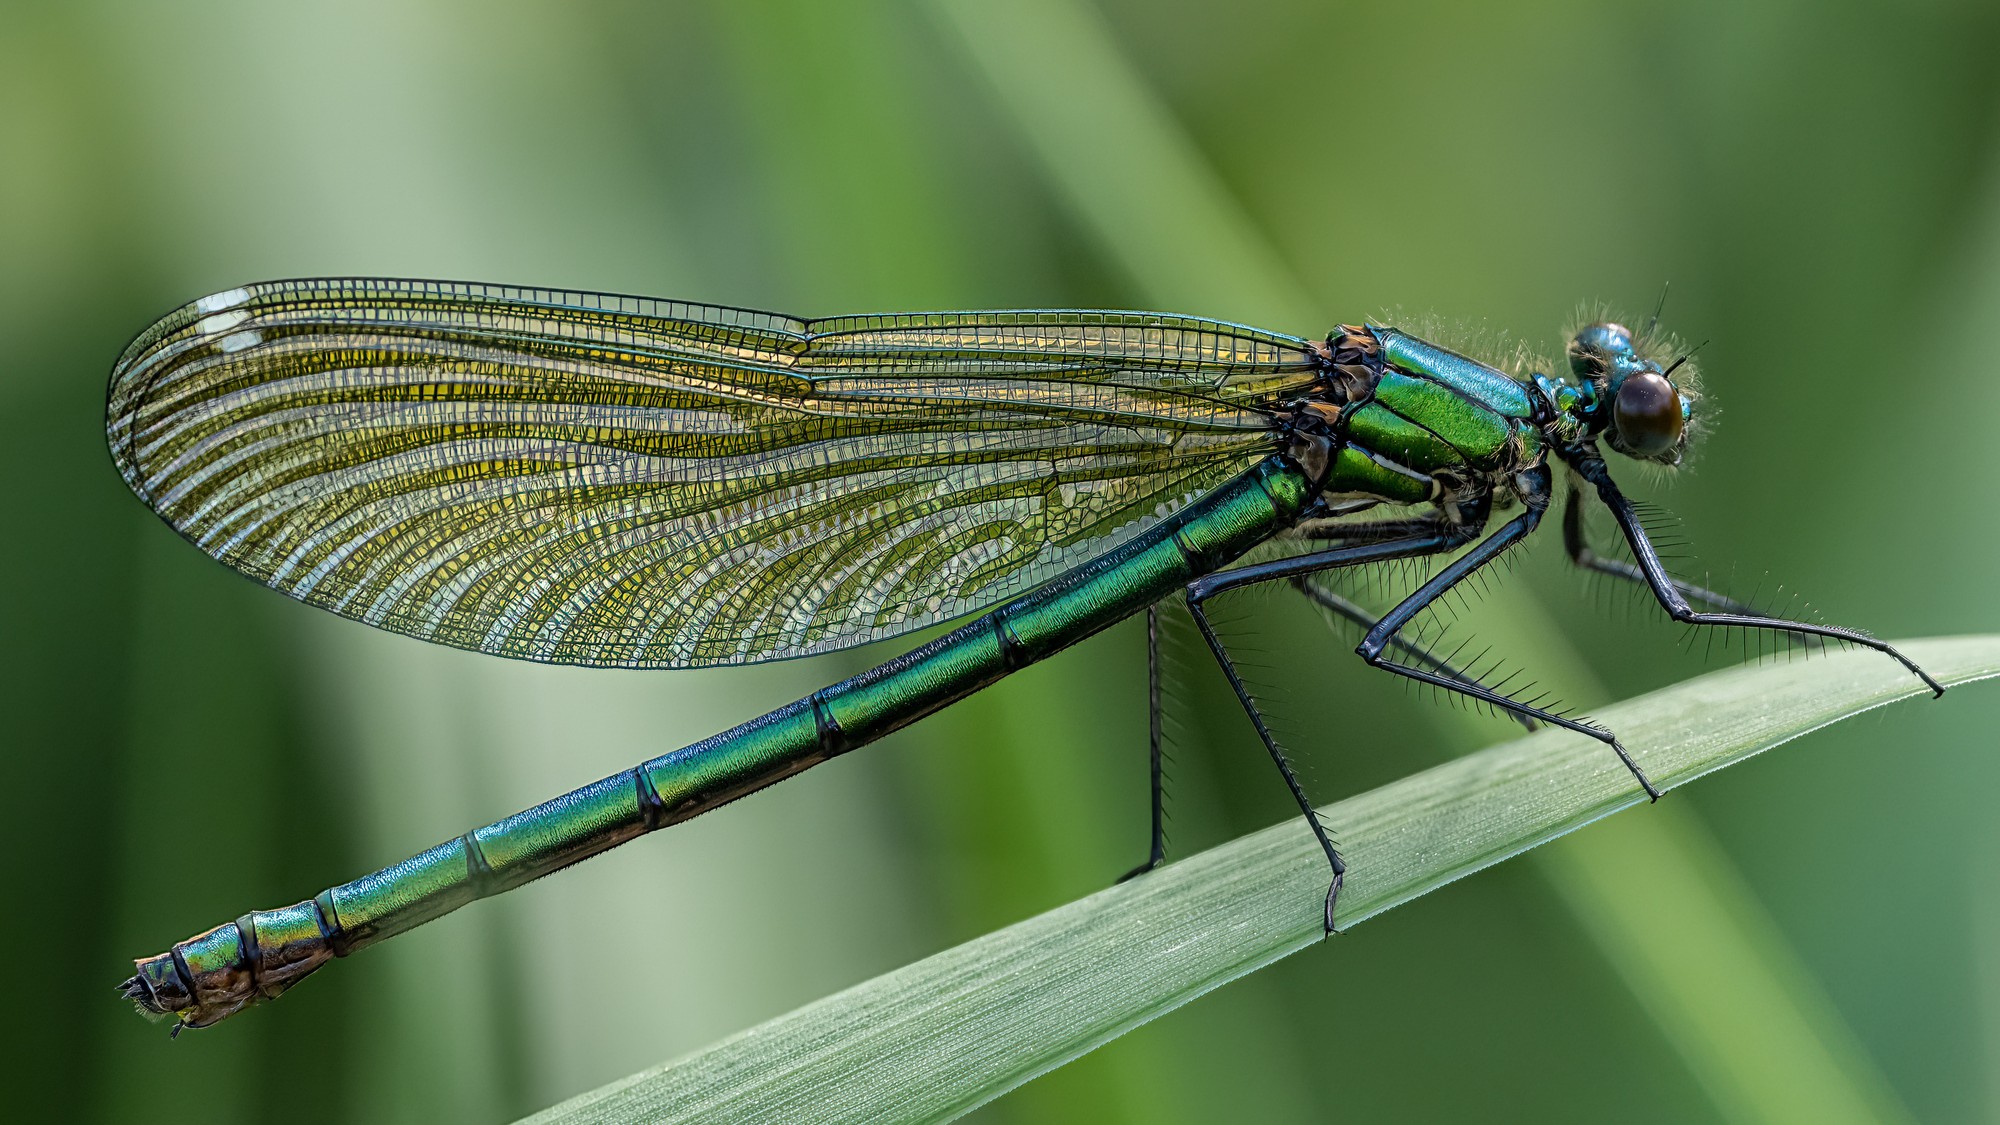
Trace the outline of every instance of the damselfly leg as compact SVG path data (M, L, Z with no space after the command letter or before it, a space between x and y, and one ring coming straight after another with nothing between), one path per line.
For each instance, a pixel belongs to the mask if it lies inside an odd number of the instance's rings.
M1403 627L1451 588L1499 556L1537 528L1551 500L1550 472L1544 464L1519 472L1513 480L1526 508L1439 572L1376 623L1356 650L1370 665L1482 701L1518 717L1530 718L1592 737L1610 746L1651 798L1657 800L1661 794L1610 730L1513 699L1500 691L1390 659L1385 652Z
M1648 585L1647 575L1637 565L1617 559L1608 559L1598 555L1589 545L1585 522L1588 500L1582 491L1573 487L1569 490L1563 528L1565 550L1573 563L1580 568L1642 585ZM1755 612L1751 607L1712 590L1669 576L1670 583L1684 598L1706 604L1719 611L1748 614Z
M1151 871L1164 862L1166 848L1164 790L1162 703L1159 639L1160 606L1147 609L1147 649L1150 770L1151 784L1151 830L1149 859L1118 878L1120 883ZM1313 581L1314 574L1294 575L1289 580L1290 585L1310 602L1366 631L1374 626L1380 616L1334 590ZM1417 665L1466 684L1482 686L1479 679L1419 643L1398 635L1391 640L1391 649ZM1511 714L1529 732L1539 729L1540 722L1528 714ZM1376 539L1380 536L1364 532L1356 538ZM1324 540L1336 537L1322 534L1314 537Z
M1602 457L1589 447L1575 447L1562 450L1563 459L1586 481L1590 483L1618 523L1636 560L1636 567L1660 604L1673 620L1692 625L1745 627L1820 637L1852 643L1891 656L1930 687L1938 697L1946 688L1893 646L1859 630L1783 619L1744 611L1704 612L1692 609L1682 587L1671 578L1650 541L1632 502L1619 490Z
M1165 829L1161 666L1159 642L1159 605L1155 604L1146 610L1151 818L1150 846L1147 860L1118 878L1122 882L1151 871L1164 861L1166 844Z
M1381 617L1331 589L1316 583L1308 576L1293 576L1289 581L1296 590L1319 607L1360 627L1364 632L1373 628ZM1391 639L1391 648L1418 666L1467 684L1480 685L1479 679L1418 643L1400 635ZM1539 729L1540 723L1531 715L1509 714L1529 732Z
M1235 665L1212 626L1204 606L1213 596L1249 585L1340 568L1438 554L1463 545L1464 534L1432 530L1424 534L1326 550L1208 575L1186 586L1186 602L1192 617L1327 857L1334 875L1325 901L1324 923L1327 933L1335 933L1334 910L1347 868L1285 753L1274 736ZM1413 525L1432 529L1436 524L1429 519L1410 521Z
M1516 699L1449 668L1427 653L1404 664L1386 654L1398 648L1400 631L1440 597L1535 530L1551 501L1551 475L1546 466L1535 466L1516 475L1514 484L1526 508L1443 568L1371 627L1356 652L1372 666L1487 703L1523 721L1545 723L1586 735L1607 744L1653 800L1661 794L1611 731ZM1379 562L1445 553L1463 546L1479 529L1478 525L1452 526L1432 518L1408 521L1420 533L1238 568L1204 577L1187 587L1187 603L1199 629L1327 855L1334 874L1327 900L1325 920L1328 932L1334 932L1334 909L1346 867L1284 752L1275 739L1208 618L1203 603L1220 593L1265 581L1302 579L1316 573Z
M1467 542L1485 522L1483 512L1463 524L1451 524L1436 514L1411 519L1361 522L1305 522L1293 531L1295 539L1356 543L1430 532L1456 531ZM1293 575L1288 581L1297 591L1323 609L1360 627L1364 633L1375 626L1381 616L1350 600L1333 589L1313 581L1314 574ZM1468 684L1479 685L1478 678L1454 666L1448 658L1438 656L1416 641L1398 634L1389 641L1392 650L1402 654L1414 664ZM1540 725L1531 715L1512 715L1530 732Z

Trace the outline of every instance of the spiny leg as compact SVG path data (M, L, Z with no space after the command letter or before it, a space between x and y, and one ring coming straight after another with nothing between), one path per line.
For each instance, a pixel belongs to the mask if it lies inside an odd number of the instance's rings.
M1159 605L1148 607L1147 626L1149 736L1152 822L1148 859L1118 878L1121 883L1152 870L1164 861L1166 843L1164 801L1163 709L1159 639ZM1315 541L1374 541L1438 533L1449 527L1437 515L1427 515L1403 519L1307 524L1295 530L1296 538ZM1375 619L1353 603L1332 592L1306 585L1304 576L1295 576L1292 581L1309 599L1368 628ZM1429 661L1451 674L1461 674L1413 643L1401 642L1416 659ZM1534 729L1533 720L1523 720L1530 730Z
M1562 450L1562 457L1587 481L1591 483L1622 529L1645 582L1672 619L1686 624L1756 628L1845 641L1883 653L1896 660L1933 690L1935 696L1942 696L1946 687L1891 645L1856 629L1787 620L1749 612L1703 612L1694 610L1666 570L1645 532L1633 505L1618 488L1601 456L1591 447L1581 446Z
M1402 519L1312 523L1303 524L1292 533L1299 539L1352 543L1369 542L1429 534L1467 535L1466 527L1448 522L1435 513ZM1375 624L1378 616L1332 590L1309 582L1310 575L1292 575L1289 581L1295 589L1322 608L1367 630ZM1398 635L1392 642L1395 648L1417 665L1469 683L1479 683L1476 678L1452 666L1447 659L1436 656L1419 643ZM1538 721L1531 716L1509 713L1530 732L1538 728Z
M1151 805L1151 833L1148 859L1118 879L1122 882L1153 870L1165 859L1165 822L1164 818L1162 700L1159 640L1159 605L1149 606L1146 614Z
M1658 800L1660 793L1611 731L1519 701L1477 683L1449 677L1434 671L1397 662L1384 655L1403 627L1451 588L1531 533L1538 525L1550 501L1550 474L1546 466L1537 466L1517 474L1514 482L1526 505L1525 510L1451 562L1374 625L1356 650L1369 665L1483 701L1519 717L1527 717L1592 737L1610 746L1652 799Z
M1166 786L1160 702L1160 607L1146 607L1146 709L1152 785L1152 837L1145 862L1117 878L1120 883L1143 875L1166 862ZM1437 516L1418 516L1404 520L1375 520L1302 528L1298 536L1315 540L1376 540L1439 532L1449 525ZM1374 617L1344 597L1310 583L1305 575L1294 575L1291 586L1314 604L1365 629L1374 625ZM1469 683L1479 683L1414 642L1397 637L1395 646L1417 663ZM1535 720L1520 714L1515 717L1530 732L1537 728Z
M1333 549L1204 576L1186 587L1186 601L1192 617L1328 859L1334 875L1325 901L1324 924L1327 933L1334 933L1334 910L1347 868L1282 748L1278 743L1209 620L1203 604L1217 594L1246 585L1347 566L1440 553L1462 544L1462 535L1432 534Z
M1581 568L1647 586L1648 580L1643 570L1634 564L1617 559L1606 559L1596 554L1589 545L1584 524L1586 498L1580 490L1571 487L1566 505L1563 530L1565 548L1572 562ZM1755 612L1752 608L1717 592L1669 576L1674 588L1685 598L1704 603L1722 611L1747 614Z
M1363 607L1333 591L1313 583L1309 576L1295 576L1289 581L1295 589L1322 608L1367 630L1375 625L1378 618ZM1437 656L1417 642L1406 639L1399 634L1391 642L1394 649L1419 666L1465 683L1480 684L1477 678L1454 666L1446 659ZM1541 723L1531 715L1509 714L1530 732L1538 730Z

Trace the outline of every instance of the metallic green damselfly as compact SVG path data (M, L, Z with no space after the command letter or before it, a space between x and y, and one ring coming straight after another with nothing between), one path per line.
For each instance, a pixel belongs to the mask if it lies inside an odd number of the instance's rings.
M251 913L138 963L124 995L185 1027L204 1027L285 990L325 962L771 784L893 731L1126 618L1181 598L1325 852L1332 874L1324 921L1331 932L1345 864L1212 625L1206 603L1229 589L1281 580L1367 630L1357 652L1369 665L1602 741L1657 796L1612 732L1488 685L1403 632L1424 608L1536 529L1553 500L1559 466L1570 488L1563 537L1577 565L1644 585L1674 620L1852 642L1892 655L1939 693L1943 687L1888 645L1855 630L1766 616L1669 574L1599 450L1676 465L1701 421L1690 366L1646 333L1594 322L1568 341L1567 376L1489 366L1385 325L1342 326L1321 341L1184 316L1137 312L1015 311L851 316L809 321L756 311L576 292L380 279L334 279L254 284L189 303L140 334L114 368L106 413L112 455L129 486L184 537L237 570L298 599L401 634L547 663L660 668L745 664L832 651L983 613L910 653L725 732L462 836L288 908ZM1324 584L1330 573L1375 562L1455 555L1385 615L1366 611ZM1587 544L1581 513L1593 498L1611 512L1632 559L1600 558ZM1156 650L1154 654L1154 832L1147 869L1160 861Z

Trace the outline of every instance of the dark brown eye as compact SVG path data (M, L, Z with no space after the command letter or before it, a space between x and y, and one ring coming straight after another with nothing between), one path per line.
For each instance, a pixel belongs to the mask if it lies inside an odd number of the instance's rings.
M1664 376L1654 372L1640 372L1623 379L1615 399L1613 417L1622 450L1637 457L1657 457L1675 448L1679 441L1684 423L1682 405L1678 393Z

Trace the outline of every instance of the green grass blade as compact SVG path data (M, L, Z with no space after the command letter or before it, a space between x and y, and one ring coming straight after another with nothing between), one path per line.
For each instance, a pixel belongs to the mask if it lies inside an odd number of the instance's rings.
M1233 979L1321 941L1319 909L1328 873L1309 835L1296 822L1279 824L861 984L690 1056L573 1099L538 1116L535 1121L915 1122L948 1119L985 1102ZM1566 732L1547 731L1448 763L1329 807L1352 866L1340 921L1346 927L1631 805L1644 803L1626 772L1602 745ZM1671 788L1846 717L1924 692L1904 670L1876 653L1846 653L1721 671L1605 709L1600 713L1663 788ZM1902 648L1949 685L2000 675L2000 635L1911 641ZM810 953L810 930L801 928L802 956Z

